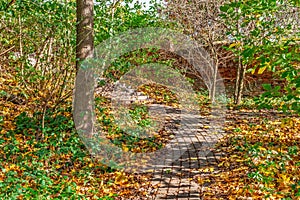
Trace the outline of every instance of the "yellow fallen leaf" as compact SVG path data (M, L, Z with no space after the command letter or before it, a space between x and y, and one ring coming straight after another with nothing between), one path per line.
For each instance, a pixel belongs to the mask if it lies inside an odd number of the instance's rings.
M290 177L287 176L289 175L284 174L280 174L277 176L279 176L281 180L280 183L284 185L284 186L289 185L290 181Z
M200 177L199 176L197 180L200 185L203 185L205 181L204 180L204 179Z
M120 172L116 172L115 174L116 174L115 180L115 184L119 184L118 185L125 183L127 180L127 178L124 173Z
M240 46L240 43L238 42L234 43L233 43L229 45L229 48L231 48L236 46Z
M260 68L259 67L258 74L261 74L267 69L268 65L265 66Z
M209 168L205 168L204 170L203 168L203 172L209 172Z
M266 148L265 148L261 146L259 148L260 151L266 151Z
M126 146L124 144L122 148L124 152L128 152L129 150L130 149Z
M87 166L92 167L95 165L92 163L91 163Z
M110 192L109 195L111 197L115 195L114 193Z
M56 165L55 167L56 169L61 168L61 165Z
M224 160L223 162L219 163L218 166L219 167L223 166L225 162Z
M225 162L224 165L226 167L230 167L230 163L229 162Z

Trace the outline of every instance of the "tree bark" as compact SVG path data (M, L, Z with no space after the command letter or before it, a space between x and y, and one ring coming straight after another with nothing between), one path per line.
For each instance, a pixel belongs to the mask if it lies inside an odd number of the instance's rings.
M80 63L85 59L94 57L94 28L93 30L94 23L93 12L94 8L94 4L93 0L77 0L77 10L76 14L77 18L77 29L76 50L76 70L78 71L80 67Z
M244 80L246 71L246 67L241 63L241 58L239 55L238 68L237 73L235 87L234 102L237 106L238 105L241 103L243 92L244 84Z
M77 11L76 9L77 23L76 54L76 74L75 89L74 106L73 115L76 128L80 134L81 138L86 145L90 144L90 140L93 136L95 131L94 128L95 121L94 108L94 71L91 65L90 68L82 69L81 65L85 60L94 58L94 30L93 26L94 24L93 20L94 0L77 0Z

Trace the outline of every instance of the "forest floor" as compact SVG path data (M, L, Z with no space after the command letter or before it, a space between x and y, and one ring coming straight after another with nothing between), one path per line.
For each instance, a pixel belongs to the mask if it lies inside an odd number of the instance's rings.
M127 151L159 150L161 143L167 147L169 141L174 141L175 148L170 148L176 157L171 157L172 162L153 164L150 170L136 173L113 169L92 158L80 138L74 127L71 102L65 104L54 111L50 110L44 113L44 125L41 124L41 113L36 110L37 106L35 101L20 102L13 98L2 95L3 91L14 93L14 91L5 88L6 84L0 84L0 109L0 199L121 199L293 199L300 199L300 116L288 115L272 110L258 110L246 103L242 105L237 109L229 105L221 117L215 118L209 114L211 108L203 96L199 96L202 102L199 106L204 112L200 115L186 115L188 120L174 129L180 137L177 142L183 144L178 146L171 132L172 125L155 135L154 139L145 141L137 141L132 137L125 137L111 122L111 110L107 107L108 99L99 99L99 119L108 133L108 137L117 144L121 141L122 148ZM143 106L131 108L131 115L147 126L146 113ZM165 114L173 115L175 119L178 115L177 102L168 101L171 110ZM171 93L163 88L158 89L168 96L172 97ZM154 91L148 91L149 97ZM170 122L176 125L177 121ZM158 98L156 103L162 100Z

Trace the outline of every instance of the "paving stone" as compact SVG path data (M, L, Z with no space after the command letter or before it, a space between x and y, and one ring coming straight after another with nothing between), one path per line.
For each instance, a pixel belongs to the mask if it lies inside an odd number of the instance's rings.
M225 134L222 130L222 126L225 122L225 118L223 112L215 112L215 117L207 116L200 116L197 112L193 112L156 104L150 106L149 110L154 113L159 113L162 119L166 119L179 126L169 129L174 133L175 137L167 144L165 148L158 152L148 164L149 165L138 169L140 173L147 173L150 169L152 176L151 185L158 187L155 189L149 189L146 199L160 200L161 199L172 199L197 200L201 199L201 194L203 190L196 181L196 177L200 175L199 168L211 164L217 164L217 158L223 155L222 154L214 155L211 150L219 139ZM121 102L124 101L145 100L148 98L141 93L136 93L130 88L128 89L121 87L120 94L115 92L113 96L118 98L117 100Z

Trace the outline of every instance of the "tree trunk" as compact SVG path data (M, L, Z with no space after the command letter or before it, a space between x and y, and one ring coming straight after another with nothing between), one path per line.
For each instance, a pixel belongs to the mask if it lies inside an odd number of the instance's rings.
M235 87L234 102L237 106L238 105L241 103L243 93L244 83L244 79L246 71L246 67L241 63L241 58L239 55L238 68L237 73Z
M244 82L245 70L242 61L242 55L241 57L242 47L240 46L238 48L238 67L237 71L235 87L234 100L234 104L239 105L241 102L242 98L243 88L244 84L242 83ZM236 28L237 34L238 35L242 34L241 33L241 26L242 22L240 18L237 18ZM236 13L240 12L239 11L238 8L235 9ZM244 42L240 41L240 45L242 45L243 43Z
M212 85L210 90L210 94L209 95L212 103L215 103L216 90L217 84L217 77L219 65L219 61L217 57L217 55L215 55L215 62L213 70ZM216 53L215 51L214 53Z
M90 145L89 141L93 136L95 131L94 130L95 116L93 115L94 111L94 73L93 68L81 69L81 64L87 59L92 59L94 56L94 42L93 19L93 9L94 5L93 0L77 0L77 9L76 13L77 17L77 24L76 53L76 74L74 104L73 116L77 131L79 130L81 138L86 145Z
M94 23L93 21L94 0L77 0L77 13L76 11L77 19L77 29L76 50L76 68L77 72L79 70L81 61L82 61L87 58L93 58L94 54L94 31L93 27Z

